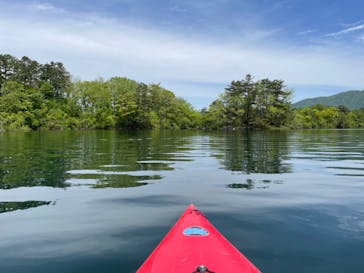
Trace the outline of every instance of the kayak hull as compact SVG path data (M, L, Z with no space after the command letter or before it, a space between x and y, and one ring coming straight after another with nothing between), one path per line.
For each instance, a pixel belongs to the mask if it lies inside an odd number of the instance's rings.
M208 271L217 273L221 272L248 273L260 273L260 270L256 267L238 250L221 234L195 206L191 204L172 228L141 266L136 273L160 273L164 272L177 273L188 273L199 272L198 267L204 265ZM203 271L203 267L199 268Z

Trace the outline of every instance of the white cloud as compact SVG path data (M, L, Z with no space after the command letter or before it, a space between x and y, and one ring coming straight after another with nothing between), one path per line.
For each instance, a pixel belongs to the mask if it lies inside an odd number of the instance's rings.
M315 29L308 29L297 33L297 35L302 35L302 36L310 34L317 32L317 30Z
M341 25L346 28L358 25L364 23L364 20L360 20L352 23L348 23L342 24Z
M336 37L346 34L358 31L364 29L364 24L360 24L360 25L351 26L340 31L332 33L327 34L326 36L335 37Z
M65 11L64 9L56 7L54 5L44 2L46 3L34 3L30 4L30 8L33 8L35 10L45 12L60 13L64 13Z
M241 33L242 38L247 42L247 41L251 42L258 41L263 41L266 39L274 37L276 35L284 29L278 28L266 29L256 28L255 29L251 29L247 31L245 29L245 31Z
M266 77L283 79L289 84L318 84L348 86L364 86L364 70L362 58L329 46L322 48L297 47L288 45L283 42L274 45L242 37L235 41L223 42L191 35L177 34L151 28L126 24L115 20L86 15L55 16L50 19L30 15L26 17L12 16L8 13L0 11L0 52L13 54L17 56L25 55L43 62L54 60L63 62L71 73L84 79L93 79L98 77L125 76L144 82L169 82L167 87L175 91L180 96L191 96L201 90L201 97L210 97L223 91L212 88L192 88L193 83L205 84L228 84L231 80L241 78L247 73L251 73L258 78ZM176 84L179 82L191 83L190 85Z
M188 9L186 8L184 8L176 4L174 6L173 4L170 8L169 7L170 11L180 13L184 13L188 12Z

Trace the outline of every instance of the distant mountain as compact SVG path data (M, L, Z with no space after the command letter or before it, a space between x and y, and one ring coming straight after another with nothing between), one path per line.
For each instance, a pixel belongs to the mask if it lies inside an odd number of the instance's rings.
M294 109L295 108L303 108L311 106L318 104L322 104L328 106L336 106L343 105L350 109L351 110L357 109L364 108L364 90L360 91L348 91L340 93L335 95L324 97L319 97L307 99L305 99L293 104Z

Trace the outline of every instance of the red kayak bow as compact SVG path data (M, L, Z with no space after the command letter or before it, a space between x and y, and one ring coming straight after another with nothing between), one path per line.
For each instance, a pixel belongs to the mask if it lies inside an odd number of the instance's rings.
M210 273L224 273L228 272L237 273L262 273L221 234L195 206L191 204L173 227L138 270L137 273Z

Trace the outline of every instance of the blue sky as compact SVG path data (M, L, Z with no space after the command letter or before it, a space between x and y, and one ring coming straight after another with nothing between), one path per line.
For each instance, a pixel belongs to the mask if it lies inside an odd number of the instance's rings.
M310 0L284 0L280 1L254 0L118 0L101 1L71 0L50 1L0 0L0 53L9 53L19 57L25 55L42 62L61 61L74 76L83 80L123 76L148 83L159 83L189 101L197 108L207 107L232 80L241 79L249 72L256 78L283 79L288 87L294 90L293 101L310 97L331 95L341 91L364 88L364 1Z

